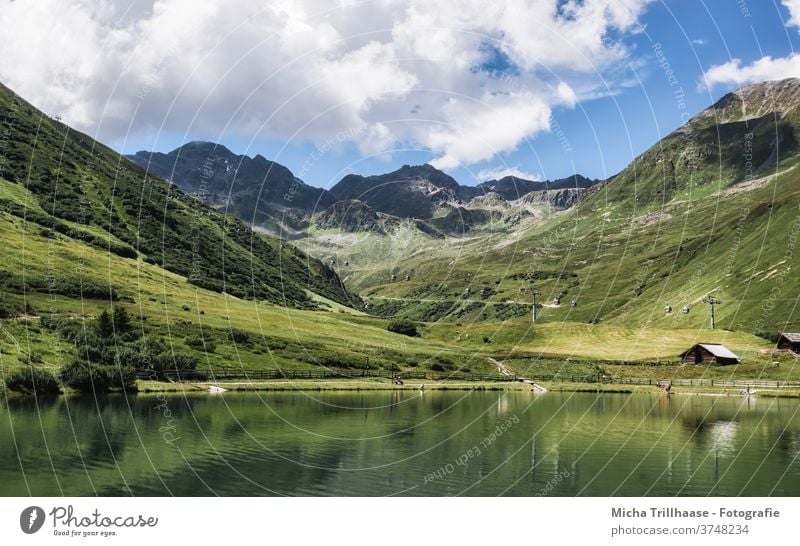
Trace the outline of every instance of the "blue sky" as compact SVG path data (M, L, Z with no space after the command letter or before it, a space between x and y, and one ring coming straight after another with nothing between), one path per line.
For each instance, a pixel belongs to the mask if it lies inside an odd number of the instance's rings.
M552 180L578 173L597 179L614 175L643 151L730 90L750 81L800 75L800 56L794 56L800 21L800 0L511 0L499 3L462 0L449 6L414 0L364 2L333 9L327 1L296 0L279 3L238 0L192 4L173 0L79 1L71 11L42 0L39 16L27 27L17 2L0 15L0 23L11 31L0 42L0 78L30 101L127 154L147 148L165 152L192 140L218 141L238 153L259 154L284 164L310 184L329 188L346 173L375 174L393 170L404 164L433 163L467 185L506 171Z

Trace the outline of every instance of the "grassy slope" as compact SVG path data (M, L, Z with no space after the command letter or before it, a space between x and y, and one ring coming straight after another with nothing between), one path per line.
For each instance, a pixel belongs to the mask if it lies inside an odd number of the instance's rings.
M569 369L581 373L594 366L548 361L549 356L583 359L632 360L670 359L694 341L723 341L749 361L747 373L757 374L764 366L759 351L770 344L747 333L697 330L707 321L703 313L656 318L666 300L679 307L681 298L695 298L708 291L714 260L727 264L732 224L739 222L741 205L748 206L747 222L730 272L733 279L778 263L797 202L797 171L791 171L759 189L721 200L712 197L673 205L671 220L626 230L643 211L609 199L610 183L575 211L515 234L427 242L409 256L404 248L396 256L398 282L386 282L380 265L373 265L367 294L387 297L456 300L476 308L451 321L427 324L422 338L409 338L385 332L385 320L359 315L342 305L343 295L332 287L321 297L306 297L310 303L332 301L332 312L296 310L260 300L249 300L191 285L182 272L163 268L164 262L139 251L135 258L124 258L69 232L46 233L39 224L0 210L0 243L5 251L3 269L18 276L45 278L49 275L67 275L117 289L119 302L145 318L138 326L166 337L178 352L197 352L184 345L184 337L198 334L217 342L216 352L197 355L209 366L306 368L338 361L427 368L436 354L479 373L495 370L488 357L508 361L514 370L522 372ZM36 353L51 367L69 360L72 349L25 317L0 322L0 355L4 369L19 365L25 354ZM31 306L28 316L54 312L84 320L110 304L107 300L0 289L0 303L13 307ZM566 292L566 300L578 296L579 306L542 309L538 326L531 331L528 316L502 321L488 321L482 305L527 300L519 288L531 286L531 279L544 293L540 301L549 301L554 294ZM0 199L48 215L47 194L26 192L24 179L0 179ZM157 181L150 183L178 210L166 209L168 218L189 214L199 205ZM108 233L108 221L83 223L61 218L65 225L121 245L131 244L122 237ZM43 120L65 151L80 145L62 126ZM93 188L101 195L116 184L113 173L91 174ZM237 346L225 336L230 327L251 332L251 342ZM729 303L729 293L721 291L726 304L720 307L720 325L728 325L735 306ZM240 244L231 258L234 265L249 264L253 254ZM134 184L136 171L107 148L99 148L130 174L126 183ZM782 289L797 297L796 276L783 275ZM258 238L277 253L291 252L293 260L303 257L289 247L281 251L273 240ZM209 210L216 223L203 225L221 238L225 224ZM663 289L654 281L673 264L673 273L659 282L676 284ZM753 248L766 234L770 250L759 255ZM52 169L53 154L35 157L44 169ZM774 288L776 273L762 281L761 294ZM137 212L121 205L116 210L128 220ZM473 287L469 302L463 302L463 287ZM102 203L91 201L90 207L108 215ZM482 286L494 291L484 299L477 295ZM585 322L600 317L607 324L589 325ZM710 264L694 277L698 262ZM645 263L650 264L643 275L633 274ZM773 208L757 206L765 199ZM296 286L306 294L307 282ZM394 255L391 247L381 256Z
M361 318L346 305L354 302L332 270L293 247L253 233L238 221L225 217L156 178L144 177L143 171L103 145L45 116L4 87L0 87L0 122L8 139L3 141L0 181L0 244L4 250L0 272L0 306L18 317L0 321L0 350L5 368L20 366L32 354L49 366L58 366L73 358L72 348L38 325L37 315L56 314L85 321L112 304L128 306L144 331L169 339L176 352L198 353L185 345L184 338L198 335L216 342L217 349L207 355L197 353L208 365L258 367L362 366L368 361L372 367L425 365L427 357L452 350L439 342L413 339L386 332L386 321ZM227 337L231 327L250 332L250 341L238 346ZM198 270L201 281L187 282ZM70 287L66 290L53 288L64 284ZM332 312L301 310L315 308Z
M381 298L396 298L388 311L420 317L438 305L445 308L436 319L464 323L498 320L496 307L504 302L530 301L524 290L534 286L543 292L538 301L548 305L538 313L541 322L602 322L621 326L692 330L705 327L709 321L708 306L700 301L711 292L724 302L717 309L717 327L752 333L800 330L800 276L792 269L797 252L794 246L800 234L800 172L795 135L800 129L800 114L796 107L780 118L772 113L743 122L741 109L727 101L669 136L643 154L613 180L594 190L591 196L573 210L516 235L430 242L424 252L408 254L397 260L397 282L388 282L386 274L376 278L364 277L358 287L380 312ZM752 154L754 168L761 167L752 180L745 180L747 154ZM780 135L779 153L772 156L776 135ZM463 290L471 288L469 313ZM492 289L485 299L477 296L481 288ZM553 298L561 296L561 305L552 307ZM684 305L691 307L688 315L679 312ZM673 314L664 314L666 305L672 305ZM404 281L406 271L411 273L411 280Z
M372 354L374 362L381 362L381 354L387 351L399 351L422 362L430 355L451 352L444 343L396 335L385 331L385 321L342 312L303 311L218 293L193 286L183 277L141 260L134 262L122 259L63 236L49 239L30 233L20 219L0 212L0 242L6 250L4 267L11 271L34 276L44 276L49 272L79 271L78 276L86 282L112 283L118 288L120 305L127 305L135 315L147 317L137 324L148 331L160 333L173 342L176 351L192 352L182 341L189 334L201 334L218 342L216 351L206 356L212 367L242 366L246 367L277 366L292 368L313 366L314 355L331 351L363 360ZM21 355L32 351L51 364L69 356L69 347L60 342L49 332L38 327L37 320L21 318L2 321L4 336L0 344L5 355ZM33 293L26 296L4 291L3 302L21 304L24 298L31 309L31 317L46 314L70 315L79 320L92 317L111 304L106 300ZM252 332L252 343L240 348L226 340L224 333L232 327ZM293 351L306 351L312 361L306 363L285 355L286 350L272 351L273 347L282 347L287 340L299 342Z
M341 303L347 303L351 299L332 269L291 247L281 248L278 241L255 233L238 220L226 217L176 189L157 177L146 176L144 171L115 152L90 138L50 119L4 87L0 85L0 120L5 138L2 154L2 176L5 181L0 192L0 209L38 226L40 230L60 233L110 251L123 258L143 258L168 270L189 277L197 286L299 308L314 308L307 294L308 289Z

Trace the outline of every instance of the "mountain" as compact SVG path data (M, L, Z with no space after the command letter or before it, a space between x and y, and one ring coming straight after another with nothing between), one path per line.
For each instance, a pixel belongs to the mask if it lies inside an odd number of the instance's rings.
M373 176L347 175L329 191L337 199L358 199L370 205L375 210L400 217L426 220L450 214L491 192L506 202L512 202L532 192L570 188L588 188L599 182L579 175L553 181L532 181L510 176L482 183L476 186L464 186L448 175L428 164L413 166L406 165L395 171L386 174Z
M325 190L307 185L283 165L266 159L260 155L253 157L235 154L222 145L206 142L190 142L168 153L150 152L141 151L127 157L142 168L176 184L182 190L201 199L208 204L248 223L275 233L293 232L307 227L310 216L314 211L322 210L334 204L334 197Z
M354 232L373 231L381 233L385 233L381 217L368 205L358 200L343 200L335 203L316 217L316 226L320 229L324 230L337 229L346 232Z
M523 197L531 192L566 189L586 189L600 182L599 181L590 179L578 174L573 175L573 176L552 181L533 181L511 176L507 176L497 180L492 180L479 184L477 187L485 193L492 192L497 194L507 201L512 201Z
M774 82L748 85L728 94L639 156L608 185L606 195L610 201L624 203L632 207L665 204L676 199L698 199L758 178L764 174L774 173L780 162L798 153L798 142L800 79L793 78Z
M351 200L356 199L363 202L378 211L404 218L428 219L433 217L440 208L456 203L462 203L467 190L456 182L452 177L428 164L413 166L405 165L397 170L383 175L365 176L351 174L346 176L330 189L330 193L338 200Z
M210 205L270 233L286 238L302 238L316 215L323 215L323 224L328 225L330 213L322 213L337 202L360 201L376 212L407 219L428 220L446 216L459 208L477 209L487 194L499 196L500 204L506 205L532 192L590 187L598 182L579 175L553 181L532 181L511 177L485 182L476 186L461 185L449 175L429 165L405 165L392 172L374 176L346 175L328 191L307 185L284 166L258 155L251 157L235 154L222 145L206 142L190 142L168 153L141 151L127 157L141 167L176 184L180 188ZM565 201L557 198L550 204L560 208ZM484 218L488 213L472 215ZM467 222L463 225L469 230L471 223Z
M724 302L715 308L718 328L768 335L800 329L800 276L794 272L800 231L800 148L797 137L800 126L800 79L791 79L745 86L727 95L649 148L613 178L589 188L530 193L518 201L534 207L540 199L556 199L566 210L512 231L480 234L458 244L429 242L424 251L399 257L383 266L402 280L409 273L410 281L386 283L386 274L364 274L358 283L373 312L417 318L435 315L439 321L494 321L523 313L523 294L533 286L541 292L540 300L548 305L536 319L540 322L600 322L624 326L675 329L697 329L703 337L709 324L709 308L702 300L711 294Z
M313 309L317 306L310 292L343 304L353 300L333 270L290 246L254 232L240 220L226 216L139 167L105 146L57 121L50 119L4 86L0 86L0 120L7 135L0 190L0 213L8 233L20 233L32 243L37 238L45 238L55 254L48 259L77 259L81 248L91 247L107 252L109 260L135 269L138 263L156 264L166 272L184 277L188 283L216 292L293 307ZM20 257L11 250L3 267L12 280L23 274L28 290L45 291L52 273L22 269L16 273L6 269ZM81 286L82 280L72 265L65 264L57 273L56 281L68 287ZM200 156L216 152L210 149L189 147ZM262 159L246 165L260 168L269 163ZM219 182L215 178L210 187L217 191ZM14 240L6 241L9 249L14 248ZM110 278L112 292L116 279ZM275 167L275 173L286 173Z
M521 198L521 202L531 204L536 203L547 204L558 209L569 209L579 204L589 193L589 189L578 187L576 188L548 189L544 190L537 190L530 192Z

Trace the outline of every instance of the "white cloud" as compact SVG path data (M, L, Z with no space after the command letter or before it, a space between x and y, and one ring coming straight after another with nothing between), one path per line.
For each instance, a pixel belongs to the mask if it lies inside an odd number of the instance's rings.
M381 0L331 3L327 0L238 0L198 2L194 0L42 0L6 3L0 13L0 79L36 105L102 140L120 142L130 130L141 136L164 130L180 134L237 134L253 137L321 141L344 134L364 151L376 153L399 144L427 147L438 154L435 164L444 167L475 163L517 148L522 141L548 129L552 108L574 106L581 98L607 92L604 77L614 80L629 56L618 37L637 32L637 22L650 0L533 0L434 2L427 0ZM491 61L513 67L506 73L492 72Z
M785 57L774 58L770 56L764 56L748 65L743 65L740 59L735 59L723 64L713 66L703 74L703 81L700 86L704 84L708 87L712 87L716 85L734 85L738 86L749 83L773 80L779 80L792 77L800 77L800 54L793 53ZM800 26L800 0L782 0L783 6L789 10L789 18L786 22L787 26Z
M721 65L712 66L703 76L705 84L710 87L720 84L727 85L732 84L739 86L748 83L772 80L778 80L793 77L800 77L800 54L793 54L784 58L774 58L767 56L761 58L751 64L743 66L740 59L734 59Z
M704 39L692 39L691 41L692 45L703 46L708 44L708 40Z
M491 158L498 153L513 150L527 137L549 128L551 111L546 101L536 97L521 95L505 96L489 95L479 102L468 102L456 101L444 108L447 125L431 129L424 137L424 143L429 149L442 154L431 162L432 166L442 169L456 168L462 164L470 164Z
M505 166L496 167L479 171L476 177L479 182L494 180L499 180L505 177L510 176L520 179L535 181L541 181L541 175L521 170L518 166L513 167Z
M782 0L782 4L789 10L790 18L787 22L787 25L796 26L800 26L800 0Z

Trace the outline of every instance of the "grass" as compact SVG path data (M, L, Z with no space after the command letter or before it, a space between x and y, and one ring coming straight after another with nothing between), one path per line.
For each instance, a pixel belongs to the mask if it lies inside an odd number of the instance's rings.
M609 394L645 394L666 397L664 390L655 386L643 385L621 385L615 384L542 382L541 385L551 391L558 392L585 392ZM730 396L741 397L740 388L728 387L681 386L672 388L670 396ZM792 388L768 389L756 389L755 397L776 398L800 398L800 388Z
M532 391L531 384L519 382L457 382L410 381L403 385L394 385L389 380L361 380L256 381L248 382L182 383L168 383L149 381L138 381L139 393L204 392L212 385L221 387L230 392L275 391L365 391L369 390L420 391L420 385L424 385L423 392L450 390L477 390ZM552 392L583 392L609 394L642 394L658 396L666 396L662 389L654 385L639 385L546 381L537 381L537 384ZM742 396L739 387L682 386L672 387L671 396ZM755 397L800 398L800 388L776 388L765 387L756 389Z
M654 151L571 211L529 220L513 232L478 232L461 238L431 239L405 221L395 237L353 234L338 241L329 230L298 244L322 260L318 262L293 247L265 237L236 236L242 226L154 179L143 180L144 173L104 146L47 119L23 102L14 124L8 179L0 181L0 240L5 256L0 268L20 278L79 280L112 288L144 332L164 338L175 352L196 355L202 368L300 368L336 366L423 369L444 361L476 373L495 372L494 358L518 373L588 375L601 371L629 378L649 371L674 377L798 378L793 360L772 367L771 343L753 333L800 329L796 311L800 277L793 272L793 239L800 231L800 172L792 155L780 162L781 175L748 192L719 196L738 176L728 166L716 175L707 163L667 196ZM0 365L6 373L33 360L54 370L74 356L70 344L38 326L37 316L52 314L87 322L112 304L107 300L0 286L0 305L16 311L18 318L0 321ZM724 343L744 360L739 367L660 366L654 370L622 363L650 361L671 362L692 344L705 341ZM420 338L388 333L386 319L366 315L359 299L343 289L334 270L350 289L393 316L423 319ZM197 253L204 272L216 279L224 268L232 291L189 283L186 268ZM140 246L135 258L123 258L70 234L81 232L118 245ZM712 292L724 301L718 309L718 330L710 331L702 297ZM536 326L530 324L527 291L532 285L542 291ZM35 221L51 212L58 205L61 230L51 234ZM186 338L211 340L217 348L207 354L187 345ZM239 344L228 339L231 328L248 332L250 340ZM636 220L653 211L666 213L660 222L642 223ZM68 218L83 207L89 216L85 223ZM9 108L11 94L1 88L0 108ZM736 146L733 136L723 152L734 158ZM258 299L238 298L251 292L257 284ZM197 230L198 249L186 244ZM669 141L672 151L680 150L680 139ZM678 312L683 304L691 306L689 315ZM663 313L667 303L675 312Z
M517 382L477 382L447 381L443 382L423 380L408 381L403 385L395 385L391 381L382 379L364 380L355 380L342 379L338 380L311 380L293 381L277 380L241 382L230 381L207 383L167 383L151 381L138 381L139 392L149 393L154 392L204 392L212 385L221 387L229 391L237 392L246 391L312 391L333 390L337 391L362 390L390 390L421 391L464 390L528 390L530 386ZM420 385L424 385L424 389L420 389Z
M431 338L446 341L486 353L494 353L502 357L515 358L520 355L536 358L552 357L607 361L627 361L676 360L681 352L698 342L722 342L743 358L749 360L774 347L770 342L748 333L719 330L642 328L605 324L596 325L570 322L556 322L532 324L527 317L499 323L478 323L459 325L439 323L430 327L427 335ZM489 343L484 343L484 338L489 338Z
M326 349L338 351L358 359L380 361L380 354L401 355L425 364L425 360L439 354L469 365L475 373L495 371L488 358L509 359L509 366L520 374L535 368L533 362L554 358L560 360L553 367L564 367L564 359L604 361L604 367L612 361L669 360L698 340L723 342L748 362L747 373L763 374L764 365L759 356L771 343L747 333L685 329L632 328L618 325L544 322L532 327L527 317L497 323L478 322L462 326L444 322L422 325L423 337L412 338L386 332L387 322L338 305L336 311L316 312L285 308L264 302L250 301L198 288L186 282L185 278L143 261L121 260L65 237L50 239L22 231L16 220L1 216L0 244L11 250L5 268L29 275L47 276L48 271L80 271L81 278L118 287L122 304L129 306L133 315L146 317L138 326L162 333L177 352L193 352L184 342L185 337L198 334L217 341L215 353L196 352L202 367L221 368L227 367L296 369L313 365L314 354ZM3 338L0 342L4 367L21 366L20 355L39 353L46 365L57 366L70 357L70 345L38 327L36 319L1 321ZM51 313L87 320L109 306L109 302L32 293L23 298L36 314ZM252 333L253 346L237 346L225 341L225 333L234 327ZM275 340L291 341L312 360L304 362L272 348ZM22 295L6 294L21 303ZM401 369L410 367L400 360Z
M769 163L756 181L744 181L741 154L745 131L755 132L755 153L763 162L770 153L768 144L776 129L774 120L710 126L707 119L700 119L650 149L612 181L597 188L580 206L508 233L478 233L459 238L409 240L412 236L401 231L397 243L376 235L356 244L330 248L309 237L303 246L312 254L328 253L350 258L350 268L340 268L344 278L381 314L451 323L500 322L515 315L500 306L518 301L530 311L530 296L524 291L533 287L541 291L539 302L549 305L539 310L539 323L598 323L650 331L697 331L704 338L710 314L701 300L711 292L724 302L717 309L717 328L753 334L800 330L800 278L792 269L800 227L800 173L797 142L789 138L784 144L780 161ZM781 119L780 130L800 130L797 111ZM491 294L483 298L476 296L482 288L491 288ZM670 159L677 165L675 172L664 172ZM681 313L682 306L689 306L689 314ZM559 296L561 305L550 305ZM737 191L750 183L748 191ZM663 311L668 304L674 312Z

